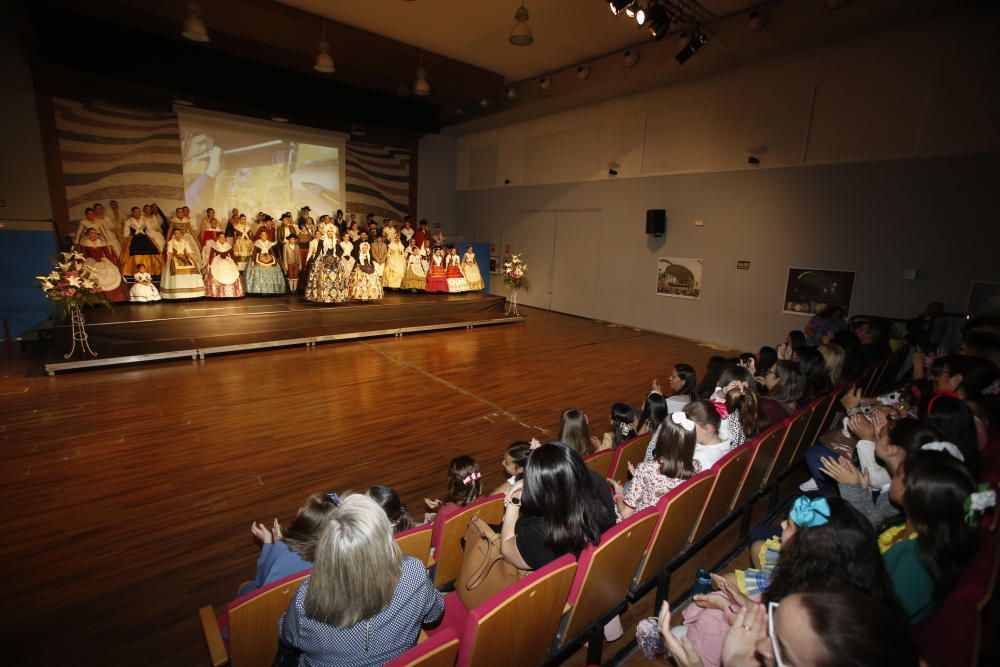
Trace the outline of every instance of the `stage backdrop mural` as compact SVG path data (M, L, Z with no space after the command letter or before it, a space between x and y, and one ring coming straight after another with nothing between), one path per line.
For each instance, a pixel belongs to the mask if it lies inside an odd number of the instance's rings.
M155 202L165 211L171 211L182 203L183 186L180 139L177 118L173 113L148 111L97 103L86 103L53 97L53 106L70 220L74 222L84 218L84 209L96 202L101 202L106 206L111 199L117 200L124 216L131 206Z
M390 217L397 220L410 213L410 174L411 152L406 149L358 142L352 140L347 142L346 151L346 213L357 213L359 218L370 212L381 217Z
M658 265L656 294L664 296L693 299L699 299L701 295L703 259L671 258L659 258Z
M791 314L808 315L814 314L828 304L836 304L843 308L845 315L849 314L856 272L820 269L789 268L783 307L783 312Z

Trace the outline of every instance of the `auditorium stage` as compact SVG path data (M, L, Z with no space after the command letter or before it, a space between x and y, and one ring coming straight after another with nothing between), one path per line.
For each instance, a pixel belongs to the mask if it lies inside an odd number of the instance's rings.
M94 308L85 310L86 326L90 344L98 356L82 355L79 350L69 359L64 358L72 343L69 321L53 327L53 345L45 364L47 373L180 358L204 359L207 355L297 345L309 346L323 342L510 323L524 319L504 316L505 301L503 297L479 293L458 294L388 293L381 302L351 302L340 304L314 304L299 296L261 297L232 300L164 301L147 304L119 304L113 310Z

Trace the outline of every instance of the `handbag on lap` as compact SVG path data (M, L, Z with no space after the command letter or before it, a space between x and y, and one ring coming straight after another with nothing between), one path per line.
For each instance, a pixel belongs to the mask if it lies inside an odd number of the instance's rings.
M503 558L500 547L500 536L476 514L471 520L465 534L462 566L454 585L455 590L465 607L470 610L516 582L532 571L518 569Z

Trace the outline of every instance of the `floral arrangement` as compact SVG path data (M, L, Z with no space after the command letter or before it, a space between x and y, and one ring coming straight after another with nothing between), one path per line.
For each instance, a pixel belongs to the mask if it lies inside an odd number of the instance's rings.
M90 267L86 264L84 255L73 250L72 252L62 252L55 258L53 270L47 276L36 276L46 297L58 304L65 313L69 313L73 308L91 305L110 305L91 273Z
M529 283L526 276L527 264L523 262L520 254L513 254L504 260L504 269L503 282L512 289L517 290L524 289L529 290Z

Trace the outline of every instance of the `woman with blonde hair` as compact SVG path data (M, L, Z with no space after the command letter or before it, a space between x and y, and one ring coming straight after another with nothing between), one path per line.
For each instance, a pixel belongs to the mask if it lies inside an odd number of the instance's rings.
M818 349L823 358L826 370L834 387L838 386L841 382L843 378L843 371L845 356L844 349L839 345L835 343L827 343L820 346Z
M444 612L444 599L427 577L423 563L412 557L403 557L394 539L390 521L378 503L366 495L355 494L344 498L332 515L317 544L312 576L298 587L278 625L279 634L283 647L299 652L298 665L305 667L328 667L383 665L415 645L421 625L436 622Z

